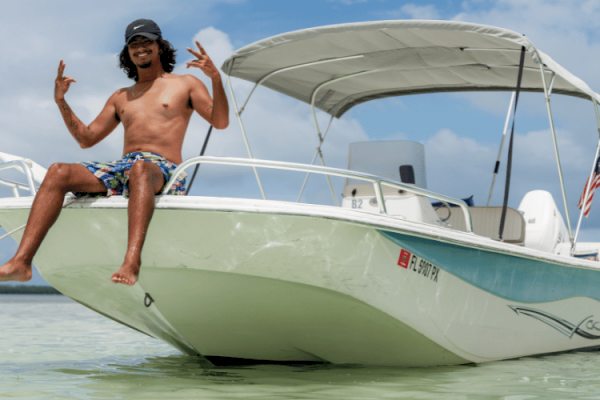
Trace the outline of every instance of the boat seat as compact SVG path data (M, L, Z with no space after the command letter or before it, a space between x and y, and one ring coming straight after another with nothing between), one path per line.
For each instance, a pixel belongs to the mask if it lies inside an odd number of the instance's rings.
M473 230L475 234L493 239L498 240L499 229L502 211L502 207L469 207L473 223ZM526 223L521 213L514 209L509 207L507 210L503 237L503 241L521 245L525 242L525 231ZM459 207L451 207L451 216L445 221L451 229L466 231L466 227L463 210ZM444 207L436 208L437 215L442 219L448 218L448 208Z

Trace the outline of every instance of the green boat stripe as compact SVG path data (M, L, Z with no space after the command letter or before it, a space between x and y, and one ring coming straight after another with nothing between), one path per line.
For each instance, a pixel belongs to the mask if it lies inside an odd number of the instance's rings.
M508 300L527 303L549 302L574 297L589 297L600 301L600 271L558 265L538 260L523 258L514 255L497 253L444 242L387 231L379 230L384 236L401 247L436 265L445 271L485 291Z

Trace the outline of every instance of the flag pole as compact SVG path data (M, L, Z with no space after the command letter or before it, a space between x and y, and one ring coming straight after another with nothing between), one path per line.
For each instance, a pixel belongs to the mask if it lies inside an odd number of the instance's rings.
M583 216L585 212L587 200L589 196L593 178L598 163L598 159L600 152L600 142L599 140L597 147L592 168L588 180L585 191L584 201L583 201L580 214L572 248L571 255L575 252L575 247ZM599 135L600 133L600 115L598 111L598 105L595 98L592 98L597 120Z

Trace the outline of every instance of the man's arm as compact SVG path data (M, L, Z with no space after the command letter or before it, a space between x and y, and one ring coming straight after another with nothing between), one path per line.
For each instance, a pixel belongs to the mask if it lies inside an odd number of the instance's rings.
M54 97L69 131L82 148L89 148L99 142L115 129L119 122L117 118L115 102L116 93L111 96L98 117L88 126L82 123L72 110L65 100L64 96L68 90L71 83L75 82L74 78L64 77L63 75L65 64L62 59L58 69L58 74L55 83L55 90Z
M212 80L213 100L202 82L196 78L190 76L192 87L190 94L193 109L197 112L213 126L218 129L225 129L229 123L229 108L227 98L223 86L220 73L197 40L196 43L200 51L199 52L187 48L188 51L197 57L197 59L187 63L187 67L195 67L200 69Z

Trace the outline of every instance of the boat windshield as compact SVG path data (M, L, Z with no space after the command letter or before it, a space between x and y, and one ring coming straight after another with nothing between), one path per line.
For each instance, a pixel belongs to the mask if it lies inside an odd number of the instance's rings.
M381 141L379 142L362 142L350 144L348 167L349 170L363 172L400 182L414 184L419 187L426 189L427 187L425 169L425 150L422 144L410 141ZM363 184L366 182L355 179L347 179L347 185L359 184Z

